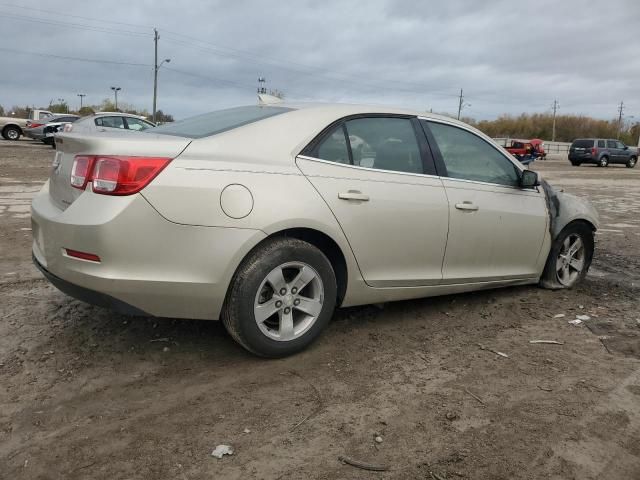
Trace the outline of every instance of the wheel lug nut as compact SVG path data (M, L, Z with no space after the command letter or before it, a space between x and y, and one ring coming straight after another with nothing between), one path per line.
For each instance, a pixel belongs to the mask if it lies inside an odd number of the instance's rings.
M300 304L300 300L299 299L295 299L297 300L294 300L294 305L296 305L296 306Z
M281 288L280 290L280 294L283 295L285 295L287 292L286 288Z
M293 293L291 294L296 294L298 290L296 287L293 287L291 291Z
M287 308L284 309L284 313L287 314L289 314L291 310L288 306Z
M278 309L279 308L282 306L282 301L276 301L275 305Z

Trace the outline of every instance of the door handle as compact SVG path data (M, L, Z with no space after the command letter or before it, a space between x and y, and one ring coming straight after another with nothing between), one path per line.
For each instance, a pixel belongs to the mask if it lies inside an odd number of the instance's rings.
M360 192L361 191L352 190L347 191L349 192L344 193L340 193L338 194L338 198L344 200L369 201L369 196Z
M459 203L455 204L455 208L460 210L467 211L475 211L479 210L479 207L471 202L467 201L462 202L464 203Z

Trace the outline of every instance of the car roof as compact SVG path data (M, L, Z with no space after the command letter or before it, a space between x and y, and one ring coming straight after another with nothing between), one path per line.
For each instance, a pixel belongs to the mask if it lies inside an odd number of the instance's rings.
M381 114L417 116L431 120L440 121L469 130L490 142L490 138L470 125L450 117L429 112L383 105L366 105L331 103L295 103L283 102L275 104L262 105L263 108L283 108L288 110L276 115L209 136L194 138L189 148L193 151L207 152L214 148L227 158L232 158L243 151L250 155L255 153L255 145L260 145L260 151L263 158L268 158L275 163L280 163L296 155L314 138L330 125L341 118L352 116ZM153 131L146 134L159 134ZM253 139L247 143L247 138ZM281 132L287 132L286 136Z
M90 117L121 117L138 118L141 120L145 120L150 123L150 120L146 119L148 118L141 115L136 115L132 113L116 112L97 112L92 115L87 115Z

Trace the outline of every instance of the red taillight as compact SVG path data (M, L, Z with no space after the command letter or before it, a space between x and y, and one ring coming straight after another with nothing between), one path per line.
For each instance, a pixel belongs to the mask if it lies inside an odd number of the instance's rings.
M101 261L99 256L91 253L83 252L75 250L64 248L65 252L67 256L80 259L85 260L96 262L100 262Z
M32 123L26 126L29 128L34 128L39 127L45 124L43 123Z
M88 183L92 182L92 189L94 193L113 195L128 195L139 192L165 168L171 160L170 158L150 157L97 156L75 156L71 177L71 185L77 188L84 189Z
M75 156L71 172L71 185L76 188L84 190L90 179L90 176L93 164L93 157L87 156Z
M591 155L595 156L597 153L597 149L596 147L592 147L591 150Z

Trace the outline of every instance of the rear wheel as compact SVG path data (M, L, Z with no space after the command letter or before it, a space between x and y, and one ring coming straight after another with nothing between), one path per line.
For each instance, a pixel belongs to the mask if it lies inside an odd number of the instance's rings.
M571 161L571 164L574 166L580 166L581 164L581 162L579 161Z
M283 237L268 241L249 254L239 267L234 277L222 314L223 323L232 337L246 349L258 355L271 358L287 356L303 349L317 338L332 316L336 304L337 288L335 275L332 265L324 254L314 246L301 240Z
M8 140L16 141L20 138L21 132L19 128L12 126L9 126L5 127L2 133L3 137Z
M565 227L554 241L551 248L540 283L543 287L552 289L571 288L584 279L591 264L594 248L594 237L592 229L586 224L582 222L573 222Z
M626 164L627 169L628 168L634 168L637 162L637 158L635 157L630 157Z
M609 163L609 158L605 156L604 156L599 159L598 164L599 167L607 167Z

